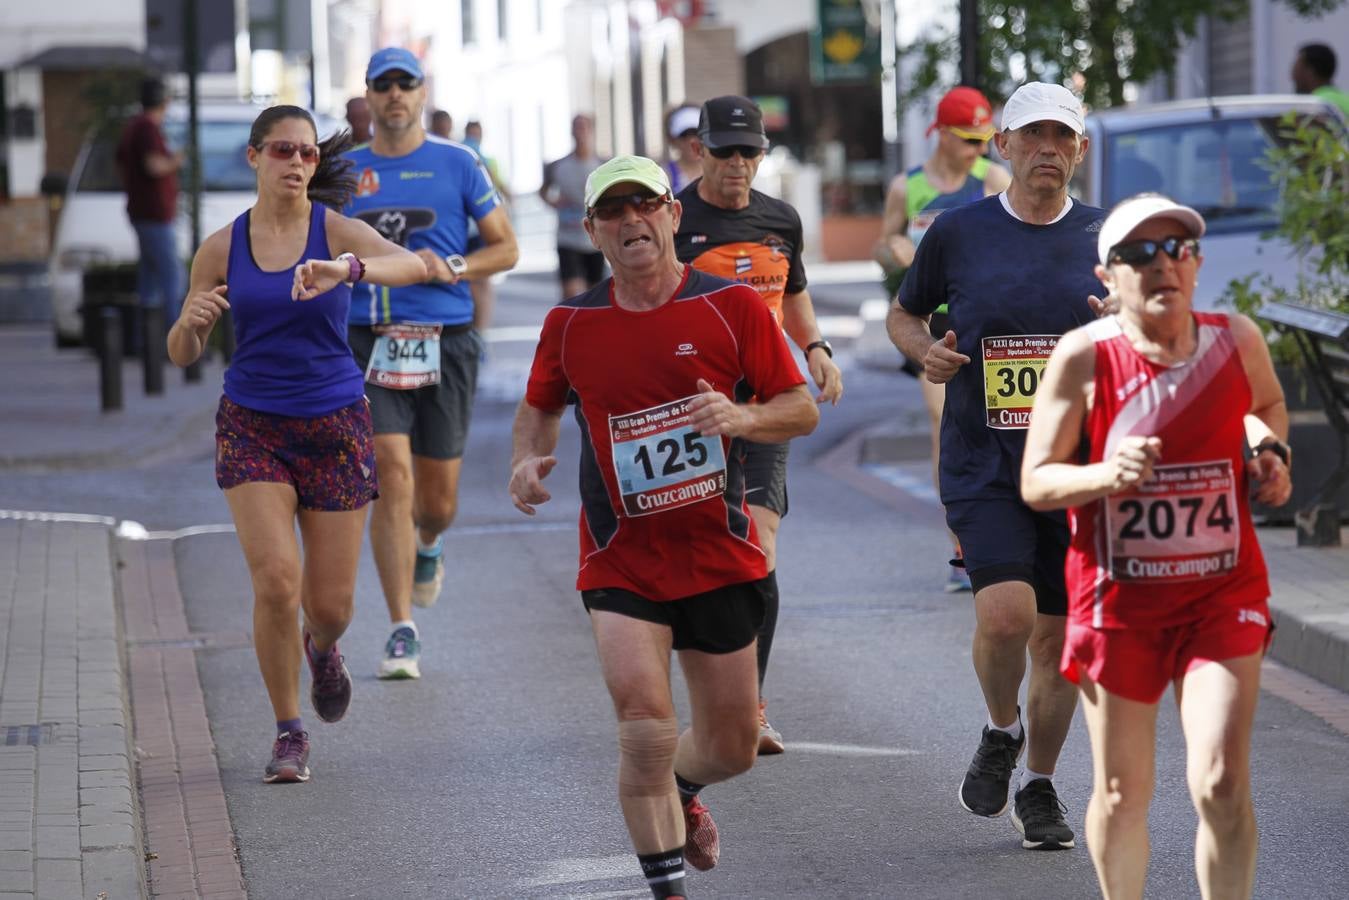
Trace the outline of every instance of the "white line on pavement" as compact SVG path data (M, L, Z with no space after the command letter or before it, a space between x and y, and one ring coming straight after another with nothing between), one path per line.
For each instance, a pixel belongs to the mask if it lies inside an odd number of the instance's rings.
M867 746L829 743L818 743L790 741L785 745L794 753L816 753L825 755L861 757L891 757L920 755L920 751L904 748Z
M111 517L85 514L44 512L0 509L0 519L90 524L114 525L117 521Z
M118 536L128 540L172 540L206 534L226 534L235 532L235 525L227 523L200 525L165 531L149 531L141 524L132 520L116 522ZM571 531L576 528L575 522L542 521L455 527L446 533L449 537L503 534L556 532ZM115 520L105 517L81 516L75 514L54 514L30 513L0 510L0 518L40 519L46 521L74 521L113 525ZM5 515L12 512L16 515Z
M641 872L632 855L624 855L589 858L566 858L545 862L540 873L533 878L519 882L519 886L538 887L639 876Z

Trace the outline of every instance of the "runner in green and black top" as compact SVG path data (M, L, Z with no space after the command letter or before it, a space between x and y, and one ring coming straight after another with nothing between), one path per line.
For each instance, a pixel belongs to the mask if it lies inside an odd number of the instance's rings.
M966 87L956 87L943 96L928 132L938 131L938 141L928 161L895 178L887 191L882 234L874 255L885 271L884 284L889 298L894 298L924 234L941 212L1004 191L1011 180L1007 172L984 157L993 129L989 101L980 91ZM932 471L936 485L940 451L940 425L945 398L945 386L918 378L930 420ZM951 566L946 584L947 592L968 591L971 586L963 568ZM931 315L929 326L934 339L944 335L949 325L944 302ZM905 359L904 369L912 375L922 375L919 362ZM961 558L960 546L952 535L954 557Z
M842 374L832 358L832 347L821 335L808 291L802 257L802 229L799 215L790 205L753 190L751 185L768 143L759 106L746 97L726 96L707 100L700 113L697 148L703 175L678 194L683 213L674 244L679 261L703 271L754 287L779 324L803 352L812 379L819 390L816 401L837 403L842 393ZM745 470L746 495L767 560L770 577L775 573L777 529L788 508L786 481L788 443L746 442ZM759 682L761 690L776 623L779 600L775 578L766 597L765 618L758 635ZM768 723L761 698L759 753L782 753L782 736Z

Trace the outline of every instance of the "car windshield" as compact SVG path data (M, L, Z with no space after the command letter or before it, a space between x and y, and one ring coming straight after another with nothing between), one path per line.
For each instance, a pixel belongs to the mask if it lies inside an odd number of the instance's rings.
M247 163L246 150L251 123L246 121L231 122L203 121L200 125L200 149L202 157L203 191L252 191L256 187L255 174ZM82 192L121 192L123 187L115 165L116 139L96 141L93 145L76 189ZM166 139L173 150L181 149L186 143L186 122L169 120L164 126ZM189 172L185 168L180 174L180 186L189 184Z
M1207 220L1210 232L1264 230L1277 224L1279 191L1264 160L1266 151L1277 142L1278 118L1240 118L1215 120L1110 134L1106 150L1102 204L1108 209L1121 200L1142 192L1160 192L1197 209Z

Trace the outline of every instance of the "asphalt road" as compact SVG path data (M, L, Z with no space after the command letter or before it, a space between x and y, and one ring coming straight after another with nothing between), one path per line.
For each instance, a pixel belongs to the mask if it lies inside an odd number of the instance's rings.
M574 589L577 432L567 419L551 501L534 520L519 515L505 498L510 422L533 345L523 339L493 342L465 462L460 520L447 536L448 578L440 605L416 614L425 644L420 682L380 683L373 676L388 626L368 546L362 553L355 622L341 646L355 679L355 698L345 721L327 726L310 715L313 779L308 785L270 786L261 783L273 723L251 647L201 650L199 668L250 898L392 898L645 897L615 799L616 747L611 709L599 676L586 618ZM689 888L698 897L952 898L1097 896L1086 848L1050 854L1023 851L1009 819L978 819L959 808L955 792L985 719L967 648L973 619L969 596L942 593L947 548L938 508L917 495L896 504L842 482L817 462L856 429L887 420L922 422L917 387L902 375L855 368L840 341L848 391L841 406L826 410L819 432L792 447L790 511L779 540L782 613L766 688L771 718L787 739L787 752L704 794L722 832L722 863L710 873L690 873ZM1265 694L1254 738L1255 799L1262 840L1257 897L1339 898L1349 824L1349 740L1305 711ZM167 464L121 470L0 477L6 507L104 513L164 530L228 522L228 511L212 480L210 435L203 435ZM1169 698L1161 713L1148 897L1193 897L1192 844L1195 819L1184 784L1183 743ZM234 537L227 533L181 537L174 544L190 624L197 633L247 633L252 629L249 581ZM1089 750L1080 718L1070 736L1055 780L1079 838L1090 778ZM503 287L498 322L523 337L553 299L551 279L518 277ZM821 306L843 313L866 286L816 291Z

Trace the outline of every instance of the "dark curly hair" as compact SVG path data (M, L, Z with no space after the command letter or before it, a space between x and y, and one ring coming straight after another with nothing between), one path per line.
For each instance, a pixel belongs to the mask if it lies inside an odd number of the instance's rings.
M307 196L312 201L340 211L355 193L357 180L352 161L342 155L354 145L349 130L339 130L319 143L320 159L307 188ZM301 107L290 105L277 105L263 110L254 121L250 130L249 145L259 150L273 126L284 119L301 119L307 122L317 138L317 127L310 113Z

